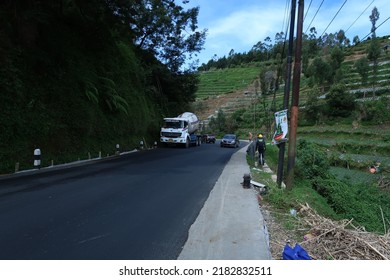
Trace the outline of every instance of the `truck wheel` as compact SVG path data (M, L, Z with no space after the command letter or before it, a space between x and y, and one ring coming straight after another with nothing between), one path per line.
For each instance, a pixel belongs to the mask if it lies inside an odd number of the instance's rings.
M185 148L189 148L190 146L190 142L189 138L186 139Z

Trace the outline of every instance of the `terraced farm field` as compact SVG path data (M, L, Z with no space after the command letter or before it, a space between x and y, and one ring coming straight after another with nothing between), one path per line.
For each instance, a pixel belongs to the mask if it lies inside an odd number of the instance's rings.
M197 98L202 99L206 98L213 97L223 94L227 94L235 92L235 91L244 90L249 87L259 74L259 68L257 67L245 66L247 67L239 67L235 68L214 70L202 72L200 76L200 83L199 88L196 94Z
M333 126L325 126L299 127L298 139L304 139L307 141L315 143L325 148L333 166L338 167L333 169L334 173L342 178L350 178L351 180L363 177L366 179L377 180L378 178L369 172L369 167L379 161L382 170L390 170L390 131L389 126L365 127L353 128L352 126L338 125Z
M259 75L262 65L243 65L231 68L201 72L199 89L197 93L197 103L195 112L203 119L207 119L215 115L221 109L226 115L230 115L240 110L242 119L252 118L254 121L245 121L247 127L239 127L243 135L254 128L262 130L261 123L265 113L264 109L273 106L277 109L281 107L284 93L283 83L275 94L269 94L262 96L255 87L255 81L259 79ZM360 123L357 128L350 120L351 125L341 125L336 122L332 125L310 126L299 126L297 137L318 144L327 150L330 159L335 167L348 171L354 170L365 174L372 163L379 161L384 169L390 170L390 123L386 122L381 126L364 126ZM344 76L343 80L347 91L355 94L357 102L365 102L379 96L390 97L390 52L383 50L378 62L378 72L374 86L372 70L370 71L367 83L363 84L355 66L356 60L364 57L368 41L349 48L345 51L345 59L341 66ZM302 108L306 105L307 95L309 91L308 81L302 74L301 78L299 104ZM382 38L381 45L388 44L387 38ZM272 112L267 112L272 119ZM269 136L273 131L267 131ZM340 169L336 173L340 175Z

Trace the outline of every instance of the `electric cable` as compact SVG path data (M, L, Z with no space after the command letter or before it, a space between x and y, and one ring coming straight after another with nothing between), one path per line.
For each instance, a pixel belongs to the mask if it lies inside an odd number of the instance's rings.
M321 4L320 5L312 19L305 32L306 33L307 33L307 29L308 31L313 21L317 15L324 1L325 0L322 0Z
M334 20L347 1L347 0L344 1L344 2L335 15L328 25L323 32L320 37L322 37L328 28Z
M390 19L390 17L388 17L388 18L381 23L381 24L376 27L375 27L374 31L375 31L388 20ZM372 31L366 35L361 41L365 41L363 40L366 39L372 32Z
M346 34L348 31L356 22L364 13L373 3L375 0L372 0L372 1L364 10L355 20L347 29L345 32Z
M286 25L286 29L288 29L288 18L287 14L288 16L289 6L290 0L286 0L285 7L284 20L283 18L282 30L281 28L282 32L284 29L285 23Z
M304 22L307 15L310 9L312 2L312 0L311 0L309 4L305 14L304 17L303 22Z

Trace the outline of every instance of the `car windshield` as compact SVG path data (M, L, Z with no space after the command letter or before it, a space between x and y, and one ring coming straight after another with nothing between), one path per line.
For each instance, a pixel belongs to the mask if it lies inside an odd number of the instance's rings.
M235 139L235 135L226 135L222 138L227 139Z
M183 128L184 126L183 121L178 121L166 120L164 124L164 128Z

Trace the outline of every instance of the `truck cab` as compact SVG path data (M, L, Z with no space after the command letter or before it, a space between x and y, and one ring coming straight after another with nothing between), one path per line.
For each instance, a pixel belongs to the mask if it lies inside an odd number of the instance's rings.
M196 134L199 125L199 121L195 115L187 112L177 117L173 118L164 118L164 123L160 133L160 143L167 145L172 144L170 145L178 144L183 145L187 148L191 145L200 145L200 139L201 137Z

